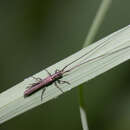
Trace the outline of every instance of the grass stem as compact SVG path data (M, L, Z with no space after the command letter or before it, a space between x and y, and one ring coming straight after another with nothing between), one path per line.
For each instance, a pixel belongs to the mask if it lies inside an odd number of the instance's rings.
M102 23L105 17L106 14L110 6L112 0L102 0L101 4L100 5L99 9L98 9L97 13L94 19L92 25L91 25L89 32L85 40L84 44L83 44L83 49L85 47L92 43L94 40L97 33L98 32L99 28ZM83 85L81 85L79 86L79 105L80 105L80 109L82 108L84 112L84 114L87 113L85 112L84 99L83 99ZM86 116L86 118L82 119L83 116L82 115L83 113L81 113L81 110L80 110L80 116L81 116L81 123L82 123L83 130L88 130L88 126L86 126L87 125L87 116L85 115L84 116ZM82 121L86 119L86 121ZM86 123L84 124L84 123ZM85 125L86 124L86 125ZM85 127L84 127L85 126Z

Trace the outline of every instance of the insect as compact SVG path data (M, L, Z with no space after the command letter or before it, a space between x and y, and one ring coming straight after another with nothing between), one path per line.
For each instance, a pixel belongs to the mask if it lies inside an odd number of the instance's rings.
M41 98L41 102L43 98L43 95L47 87L54 83L54 84L63 94L63 90L57 85L60 84L65 84L65 83L69 85L71 84L67 81L63 81L60 79L62 79L64 74L69 72L74 69L86 63L90 62L94 60L105 56L109 56L110 55L118 52L125 49L130 47L130 46L125 47L112 52L108 52L99 56L96 57L88 60L79 64L78 64L71 68L67 70L65 69L69 66L80 59L84 57L88 54L92 52L94 52L91 55L100 47L102 47L106 45L106 41L102 42L104 43L98 45L92 49L88 52L83 55L70 63L64 67L62 68L64 69L59 70L55 70L55 72L56 73L52 74L47 70L45 70L48 74L48 76L47 77L43 79L34 77L31 78L33 78L38 82L31 84L32 85L26 88L28 89L24 91L24 97L27 97L31 95L37 91L41 89L43 89L42 91ZM108 37L107 41L109 39Z

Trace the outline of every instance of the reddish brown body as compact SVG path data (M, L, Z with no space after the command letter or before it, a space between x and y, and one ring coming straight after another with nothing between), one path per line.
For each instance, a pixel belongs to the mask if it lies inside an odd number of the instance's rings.
M56 81L57 80L61 79L63 76L63 72L61 71L57 71L59 72L55 72L55 73L51 75L49 74L50 75L46 78L42 80L42 79L38 82L33 84L33 85L29 87L31 88L28 88L28 89L24 91L24 97L26 97L32 94L42 88L44 88L50 85Z

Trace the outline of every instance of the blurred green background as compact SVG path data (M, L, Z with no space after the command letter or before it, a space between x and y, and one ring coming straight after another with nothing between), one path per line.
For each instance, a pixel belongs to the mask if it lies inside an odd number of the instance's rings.
M96 13L101 2L101 0L51 0L4 0L6 1L1 0L0 3L0 70L1 73L0 78L0 92L2 92L14 85L20 82L26 78L55 63L81 49L86 36ZM130 130L130 78L130 62L126 62L122 64L90 81L84 85L84 93L89 129L92 130ZM77 88L64 94L58 98L42 105L8 121L0 126L0 130L34 130L38 129L51 130L82 130L79 113L78 96ZM109 34L119 29L128 25L130 21L130 0L113 0L112 4L108 12L95 40L96 41Z

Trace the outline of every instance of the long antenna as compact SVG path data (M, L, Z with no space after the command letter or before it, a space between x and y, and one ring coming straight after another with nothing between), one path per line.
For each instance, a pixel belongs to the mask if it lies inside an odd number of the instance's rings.
M70 63L67 65L62 70L63 71L70 65L87 55L87 54L91 53L91 55L90 56L95 52L96 52L96 51L101 46L101 47L104 47L107 43L110 40L111 42L113 39L111 39L111 37L109 37L104 41L101 44L98 45L83 55ZM119 32L115 36L117 36L122 33L121 32L128 28L122 29L119 34ZM106 43L104 44L104 43ZM110 39L111 39L111 40ZM92 53L91 52L92 52Z
M77 65L68 70L64 71L64 73L69 72L74 69L86 63L88 63L95 60L95 59L102 58L106 56L109 56L113 54L117 54L116 53L128 48L130 48L130 46L129 46L122 48L118 50L112 52L106 53L96 57L84 62Z

